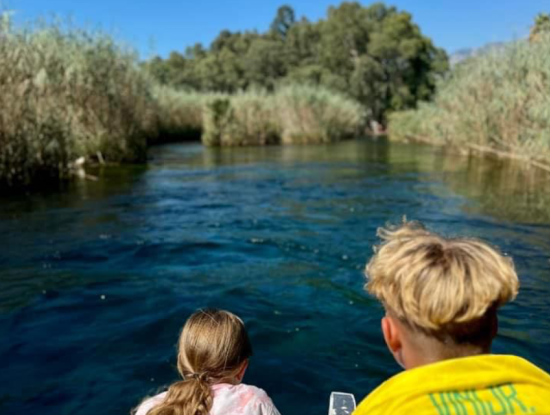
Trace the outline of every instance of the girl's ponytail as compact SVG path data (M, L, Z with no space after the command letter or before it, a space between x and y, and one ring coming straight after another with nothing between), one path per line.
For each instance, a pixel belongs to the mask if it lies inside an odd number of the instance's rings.
M162 403L156 406L149 411L147 415L208 415L213 403L213 398L209 383L204 377L195 376L188 379L174 383L169 388L166 396Z

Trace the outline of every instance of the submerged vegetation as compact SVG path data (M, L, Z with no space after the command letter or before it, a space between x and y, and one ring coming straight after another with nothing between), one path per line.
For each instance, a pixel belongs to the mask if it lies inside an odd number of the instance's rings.
M550 84L550 34L540 26L550 20L539 17L532 33L531 41L524 40L515 42L483 55L472 58L457 65L449 76L441 82L433 102L420 104L417 110L395 113L390 118L389 128L390 138L422 141L511 158L550 171Z

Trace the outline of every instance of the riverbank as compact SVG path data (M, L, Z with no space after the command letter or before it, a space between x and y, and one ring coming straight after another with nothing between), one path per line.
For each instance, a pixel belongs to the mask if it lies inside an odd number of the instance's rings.
M2 15L0 30L0 141L0 188L26 188L69 178L75 175L86 177L85 163L145 162L148 146L167 141L201 139L207 146L231 146L328 142L356 136L364 130L364 109L353 100L321 88L288 85L273 92L252 91L231 95L226 94L186 92L158 84L139 61L134 52L118 43L110 35L57 25L45 24L23 29L13 29L6 15Z
M433 102L420 104L417 110L394 113L389 120L389 137L393 140L419 141L442 146L452 146L464 152L473 152L519 160L523 165L532 166L550 172L550 96L547 92L550 88L550 37L541 35L533 42L521 40L458 64L447 77L440 82Z

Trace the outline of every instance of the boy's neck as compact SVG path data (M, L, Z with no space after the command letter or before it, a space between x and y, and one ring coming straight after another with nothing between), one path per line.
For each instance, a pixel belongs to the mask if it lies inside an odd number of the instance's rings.
M442 361L451 359L481 355L490 353L490 347L485 348L473 345L455 346L451 346L445 345L435 340L430 339L429 343L423 341L423 347L419 347L409 351L406 366L406 370Z

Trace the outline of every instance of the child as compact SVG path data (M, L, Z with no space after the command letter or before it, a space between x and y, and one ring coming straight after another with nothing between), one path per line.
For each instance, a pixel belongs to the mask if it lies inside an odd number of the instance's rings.
M428 231L418 222L405 222L402 226L379 229L378 234L383 241L368 264L366 289L380 300L387 312L382 321L382 330L385 341L394 358L405 370L382 384L362 401L353 415L404 414L464 415L517 414L550 414L550 375L519 356L490 354L491 343L497 332L497 309L517 296L519 284L512 260L482 241L468 238L445 238Z
M177 366L183 380L172 384L167 391L144 401L138 408L135 415L280 415L271 400L263 390L256 387L240 383L248 366L248 360L252 353L251 345L242 320L230 312L212 309L196 311L185 323L180 337Z

